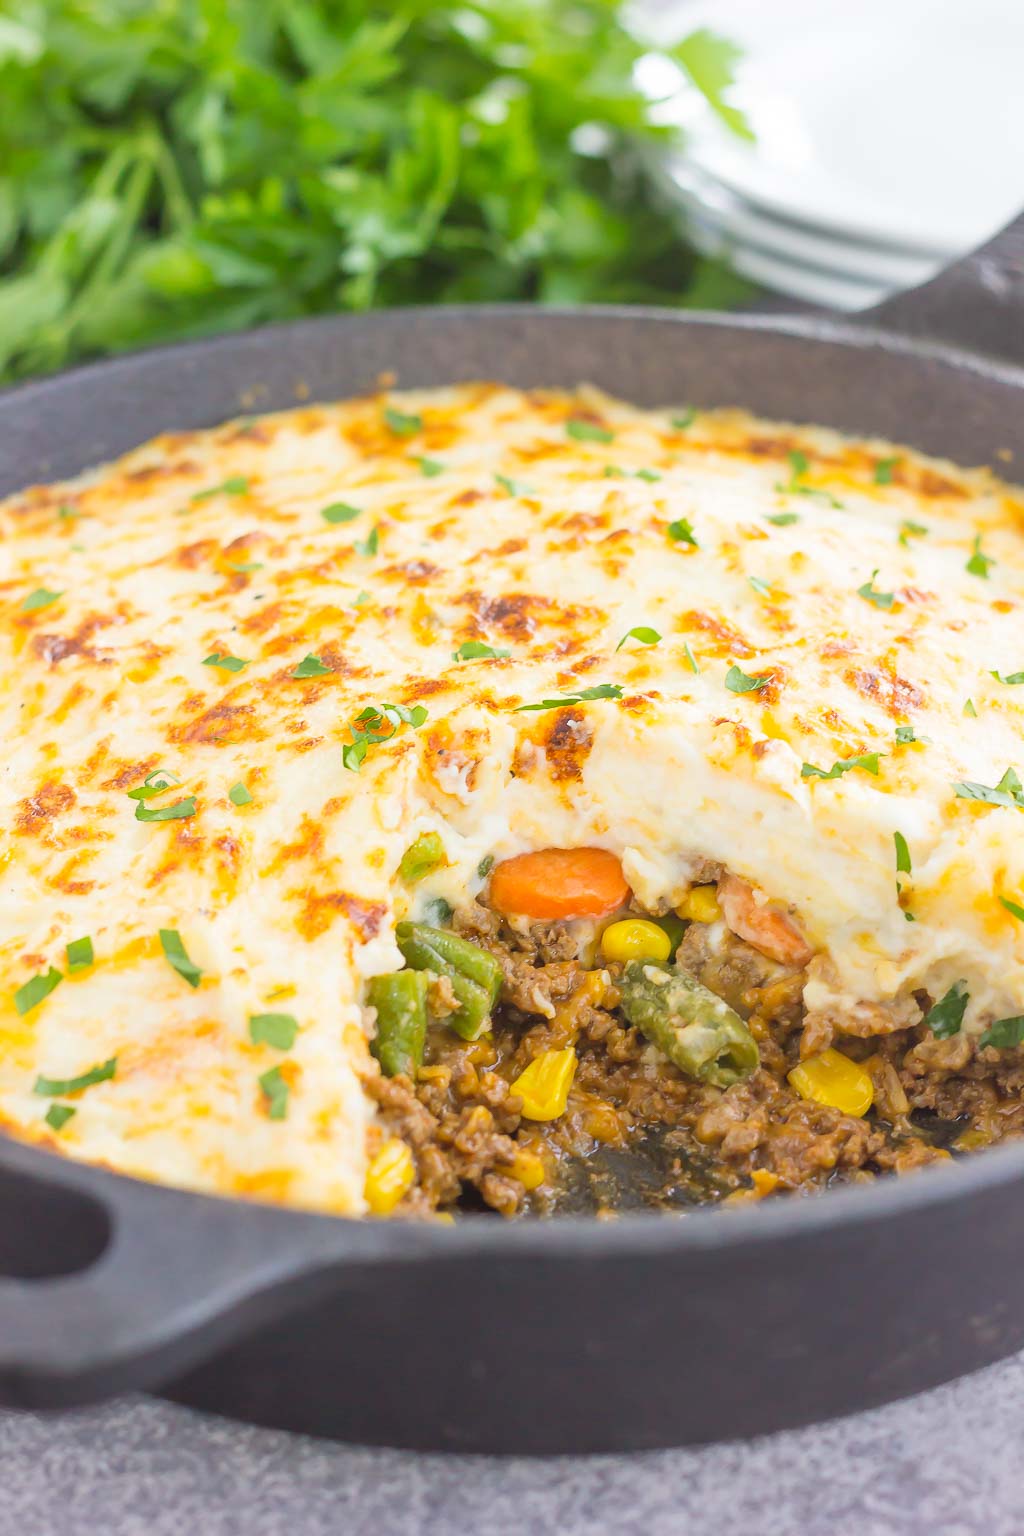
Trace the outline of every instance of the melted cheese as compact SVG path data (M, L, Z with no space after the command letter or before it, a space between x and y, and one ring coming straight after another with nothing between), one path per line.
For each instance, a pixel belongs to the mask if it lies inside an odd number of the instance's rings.
M149 1178L341 1211L361 1211L369 1108L363 978L399 965L392 925L426 895L463 903L481 887L477 864L537 846L598 844L616 851L640 900L653 907L681 899L700 858L717 859L789 908L822 957L806 996L812 1006L896 1005L964 979L972 993L965 1028L1024 1010L1024 927L998 899L1024 902L1024 820L1018 810L956 797L957 781L995 785L1009 765L1024 770L1024 688L992 677L1024 670L1022 500L985 472L965 472L887 447L715 412L685 428L586 391L574 397L470 385L450 390L313 407L205 433L167 436L72 484L33 489L1 505L0 700L5 743L0 891L0 1116L23 1136L49 1138L35 1076L72 1077L116 1055L116 1077L85 1090L57 1142L64 1151ZM349 772L341 756L359 711L388 703L428 709ZM22 1017L12 993L88 933L97 958ZM182 781L150 806L195 796L194 817L139 823L128 792L159 767ZM440 831L449 863L412 894L396 876L402 851L424 830ZM247 1019L267 1010L292 1013L301 1029L289 1052L251 1042ZM194 990L165 960L156 935L175 928L204 975ZM516 707L604 683L622 695L534 713ZM258 1078L277 1065L290 1086L286 1117L272 1120ZM827 781L801 772L878 752L878 776L858 767ZM452 660L467 639L510 652L501 659ZM894 833L904 836L914 865L898 896ZM742 695L725 687L732 666L769 682ZM635 625L657 629L659 644L617 643ZM613 440L570 435L570 419L598 424ZM388 426L387 407L422 419L404 434ZM214 652L245 659L241 672L203 665ZM359 510L351 521L326 521L321 510L338 502ZM329 669L305 680L292 674L308 653ZM889 483L875 483L875 462L896 456ZM23 607L37 588L62 594L45 606ZM668 535L678 519L690 522L696 544ZM236 807L227 791L241 781L253 799Z

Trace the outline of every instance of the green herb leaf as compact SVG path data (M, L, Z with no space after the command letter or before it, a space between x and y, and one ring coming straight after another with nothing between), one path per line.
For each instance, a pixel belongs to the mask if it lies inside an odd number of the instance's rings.
M572 418L565 423L566 434L579 441L591 441L603 443L611 443L614 439L614 433L608 429L596 423L584 419Z
M809 461L806 454L800 450L792 450L787 456L790 469L790 477L787 482L776 484L775 488L778 493L789 495L801 495L823 501L835 509L842 510L842 503L831 493L821 488L808 486L803 483L803 478L809 470Z
M160 794L169 788L180 785L181 781L177 775L170 771L159 769L150 773L143 781L142 785L132 790L127 791L127 797L139 801L145 801Z
M417 414L407 414L391 407L386 407L383 412L383 419L389 430L397 436L406 437L414 435L421 431L423 427L423 422L421 416Z
M929 531L928 527L912 521L905 521L901 524L901 528L898 538L898 543L905 548L909 548L909 537L925 537Z
M384 704L380 706L370 705L363 709L349 728L352 738L352 742L343 746L342 755L343 765L351 771L359 771L370 747L390 740L396 733L400 724L407 724L415 729L424 723L428 715L427 709L421 705L410 707L393 704Z
M44 1117L45 1123L51 1127L55 1132L59 1132L77 1112L76 1106L57 1104L51 1104Z
M495 863L495 857L491 854L487 854L480 861L477 867L477 875L480 879L484 879L489 874Z
M62 521L66 521L76 519L81 515L78 508L74 505L69 503L62 503L57 510L57 516Z
M364 557L372 557L378 553L379 543L379 529L376 525L370 532L364 540L355 540L353 546L357 554Z
M975 536L973 544L973 553L966 565L965 569L970 573L983 579L988 579L989 568L996 563L995 559L984 554L981 549L981 534Z
M159 936L162 949L165 957L174 970L185 979L188 984L194 988L198 988L202 973L201 969L189 958L178 930L160 929Z
M897 743L903 745L918 742L929 742L930 738L916 736L915 726L903 726L897 726L895 732L895 739Z
M768 522L778 527L790 526L800 521L799 514L792 512L785 512L774 515L767 515L765 519Z
M238 673L251 663L250 662L229 654L215 652L204 658L203 665L211 666L232 673Z
M695 675L699 675L701 670L696 660L693 652L690 646L689 642L684 642L684 652L689 668Z
M977 710L972 699L968 698L965 703L962 712L964 716L977 718Z
M728 690L738 694L744 694L758 691L765 687L771 679L771 674L751 675L744 673L740 667L734 664L728 670L724 680L725 686Z
M671 426L678 431L685 431L692 425L696 418L698 413L694 408L686 407L683 412L671 418Z
M1024 1043L1024 1015L1004 1018L996 1021L979 1037L979 1047L993 1047L997 1049L1009 1049Z
M1024 684L1024 671L1004 675L994 670L989 673L993 678L1003 684L1013 686Z
M234 784L228 791L229 800L237 807L241 807L251 803L253 797L244 784L240 781Z
M417 462L422 473L425 477L432 478L441 475L444 471L446 467L442 462L435 459L423 456L418 458Z
M22 1016L30 1012L55 990L63 978L62 974L51 966L46 973L37 974L15 991L14 1000L17 1013Z
M91 937L87 936L70 942L66 946L67 969L70 974L89 968L94 964L94 952Z
M674 542L683 542L694 547L700 547L690 522L684 518L674 520L667 527L667 537Z
M348 770L358 772L367 754L369 745L366 739L360 737L350 743L343 745L342 754L343 766Z
M406 884L414 884L441 865L445 859L445 853L443 841L437 832L421 833L405 851L399 865L399 876Z
M801 770L801 778L817 777L824 779L835 779L854 769L860 768L875 776L879 774L879 758L881 754L874 752L835 762L827 772L808 763L803 764Z
M342 502L334 502L321 509L321 517L329 524L343 524L353 521L361 515L361 509Z
M452 656L453 661L463 661L475 659L506 659L512 654L509 648L496 648L478 640L470 640L461 643Z
M857 589L857 595L881 609L887 610L892 608L895 600L895 594L891 592L884 592L876 590L873 585L874 579L878 574L877 567L872 573L871 580Z
M656 646L660 641L662 637L659 632L649 626L637 626L627 631L620 640L615 648L616 654L631 638L638 640L644 647Z
M1013 769L1009 768L997 786L993 788L973 781L956 782L953 786L956 797L1008 808L1024 808L1024 791L1019 778Z
M85 1089L115 1077L118 1057L114 1056L98 1066L76 1077L65 1079L52 1079L41 1075L37 1077L33 1086L33 1092L39 1096L52 1097L68 1097Z
M220 495L239 496L249 494L249 480L243 476L233 476L216 485L196 492L191 497L191 502L200 502Z
M260 1076L258 1082L262 1093L267 1102L268 1117L272 1120L282 1120L286 1117L290 1088L279 1067L274 1067Z
M772 588L766 582L759 578L751 575L748 579L749 584L755 592L764 597L772 597Z
M649 468L639 468L634 473L634 478L638 479L646 483L655 483L660 481L662 477L659 472Z
M501 474L496 474L495 479L498 485L502 487L509 495L515 498L523 498L533 494L531 487L525 482L511 478Z
M896 856L896 867L898 873L912 873L911 857L906 839L901 832L897 831L893 833Z
M44 588L38 588L25 597L21 604L22 611L29 612L39 610L52 604L60 599L64 595L62 591L54 591Z
M942 1039L951 1037L959 1033L969 999L966 981L961 980L956 982L942 998L934 1004L925 1017L924 1022L936 1037Z
M319 657L310 653L292 670L291 678L301 680L324 675L330 673L331 669L323 663Z
M189 796L171 805L158 808L149 808L140 801L136 806L135 819L141 822L156 823L189 818L197 814L197 804L195 796Z
M1024 922L1024 906L1018 904L1001 895L998 899L1005 909L1020 921Z
M266 1044L278 1050L287 1051L292 1049L299 1031L298 1023L291 1014L280 1012L270 1012L250 1016L248 1021L250 1040L255 1044Z
M894 468L900 461L898 455L887 458L883 458L876 461L874 469L874 483L881 485L886 485L892 483Z
M622 697L622 686L604 683L572 694L567 694L560 697L545 699L538 703L518 706L514 712L541 711L561 708L571 706L581 702L610 699L618 699Z

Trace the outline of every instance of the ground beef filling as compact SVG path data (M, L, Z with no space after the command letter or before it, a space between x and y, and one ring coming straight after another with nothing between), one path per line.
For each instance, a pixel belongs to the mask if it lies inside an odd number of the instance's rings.
M799 1061L805 973L775 964L735 936L691 922L678 949L678 962L741 1014L758 1043L761 1065L752 1075L724 1090L692 1081L670 1064L617 1012L616 965L585 966L577 955L577 940L565 925L541 924L519 931L479 904L456 918L457 929L497 957L505 977L491 1032L469 1044L444 1025L444 985L431 1000L432 1019L424 1061L415 1078L374 1076L367 1085L379 1108L380 1134L400 1136L412 1150L417 1177L399 1212L411 1215L469 1209L514 1214L594 1213L604 1215L635 1208L682 1208L723 1200L731 1203L901 1172L1024 1132L1024 1050L980 1050L967 1035L937 1040L923 1024L869 1039L841 1038L842 1051L868 1068L875 1085L874 1106L864 1119L803 1099L788 1085L787 1074ZM574 1045L579 1062L565 1113L550 1123L527 1120L510 1085L537 1055Z

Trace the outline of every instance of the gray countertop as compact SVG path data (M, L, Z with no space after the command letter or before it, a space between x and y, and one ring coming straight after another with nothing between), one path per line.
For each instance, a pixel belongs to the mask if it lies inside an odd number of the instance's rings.
M1021 1536L1024 1523L1024 1355L938 1390L871 1413L751 1442L631 1456L539 1460L446 1457L353 1448L233 1424L149 1399L135 1397L67 1416L0 1414L0 1536L338 1536L506 1536L515 1529L533 1536L686 1536L730 1536Z

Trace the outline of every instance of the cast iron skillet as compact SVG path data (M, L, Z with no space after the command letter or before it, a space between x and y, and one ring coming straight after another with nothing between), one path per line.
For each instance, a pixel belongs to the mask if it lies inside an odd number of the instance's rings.
M1024 1346L1024 1145L1009 1146L915 1177L732 1211L533 1223L468 1218L455 1227L350 1221L152 1187L0 1137L0 1400L30 1407L80 1404L126 1388L155 1387L189 1403L261 1423L349 1439L425 1448L544 1452L643 1448L762 1432L880 1403L985 1364ZM918 293L885 304L863 323L826 318L766 319L621 310L454 309L326 319L134 356L27 386L0 399L0 492L79 470L167 428L203 428L241 410L288 407L299 392L326 399L362 391L388 370L405 386L490 376L523 386L592 381L640 404L742 404L759 413L890 437L970 465L1024 450L1024 221Z

